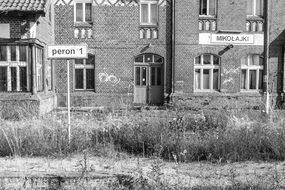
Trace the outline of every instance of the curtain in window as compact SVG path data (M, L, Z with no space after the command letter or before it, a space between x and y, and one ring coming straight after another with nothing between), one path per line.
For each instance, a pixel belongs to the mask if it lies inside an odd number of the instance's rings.
M208 69L204 69L203 72L203 89L210 89L210 85L209 81L210 77L210 70Z
M158 9L157 4L151 4L151 24L157 24L158 16Z
M215 90L219 89L219 85L218 87L219 81L219 70L218 69L214 69L213 72L213 89L217 89Z
M91 17L92 13L92 4L90 3L86 3L85 6L85 21L87 21L85 22L92 21L92 15Z
M83 4L81 3L76 3L76 21L83 21Z
M241 75L241 89L246 89L246 70L242 70Z
M196 69L195 72L195 89L201 89L200 83L201 85L200 78L200 73L201 73L200 69Z
M215 4L216 6L215 0L209 0L209 15L215 15Z
M247 0L247 15L253 15L253 1L255 0Z
M141 4L141 22L144 23L148 23L148 5L146 4Z

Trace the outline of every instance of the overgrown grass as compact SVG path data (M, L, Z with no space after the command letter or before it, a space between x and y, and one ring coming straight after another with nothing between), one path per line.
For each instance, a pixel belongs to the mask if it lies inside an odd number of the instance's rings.
M226 113L213 112L196 114L187 112L163 111L153 110L155 111L129 112L126 116L115 117L110 113L95 112L89 113L73 113L72 122L72 139L71 144L68 144L68 134L66 122L66 115L58 113L51 114L39 119L12 121L0 120L0 156L12 156L16 155L23 156L53 156L69 154L76 152L81 152L87 149L98 155L102 155L106 154L106 150L124 151L132 154L146 156L155 156L177 162L184 162L199 161L203 160L217 162L255 160L284 160L285 156L285 135L284 120L282 116L275 113L266 123L262 114L251 112L251 115L247 113Z

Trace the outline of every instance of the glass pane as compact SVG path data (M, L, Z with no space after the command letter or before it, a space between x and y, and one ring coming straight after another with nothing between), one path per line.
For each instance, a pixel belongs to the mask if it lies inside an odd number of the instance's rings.
M76 3L76 21L83 21L83 4L81 3Z
M253 14L252 10L253 0L247 0L247 15L253 15Z
M151 85L154 85L152 86L156 85L155 80L155 72L156 68L155 67L151 67L151 78L150 76L151 81Z
M259 58L259 65L262 66L264 61L264 59L260 57Z
M214 69L213 72L213 89L218 90L219 88L219 70L218 69Z
M209 0L209 15L215 15L215 0Z
M207 0L200 0L200 13L198 14L202 15L206 15L207 13Z
M94 81L94 69L86 69L86 89L94 89L95 86L93 85L95 84Z
M245 56L241 58L241 65L247 65L247 56Z
M27 61L27 51L25 50L27 50L26 47L27 46L19 46L20 60L21 61Z
M155 55L154 56L154 62L157 63L163 63L163 58L159 56Z
M259 70L259 89L263 89L263 71L261 70Z
M201 70L199 69L195 69L195 89L201 89L201 84L200 86L201 83L200 78L201 74Z
M95 55L89 54L88 54L88 59L86 61L86 65L94 65L95 61ZM81 61L83 62L83 60ZM83 64L84 63L82 63L82 64Z
M213 64L215 65L219 65L219 57L215 56L213 56Z
M11 61L16 61L17 57L16 59L16 46L11 46L10 50L11 52Z
M204 69L203 72L203 89L210 89L210 85L209 81L210 77L210 70L208 69Z
M0 46L0 61L7 61L7 50L6 46Z
M85 21L91 21L92 19L92 4L90 3L86 3L85 6Z
M204 55L203 56L203 64L205 65L208 64L206 65L211 64L211 55L206 55L208 54Z
M157 4L151 4L151 23L153 24L157 24L158 22L157 23L158 19L158 12L157 8L158 10Z
M82 89L84 88L83 81L83 69L75 69L75 88L78 89Z
M148 5L146 4L141 4L141 22L144 23L148 23L149 22L148 19Z
M0 67L0 92L7 91L7 67Z
M246 89L246 70L242 70L241 75L241 89Z
M158 67L157 70L157 84L158 86L162 85L162 71L161 67Z
M257 82L256 77L256 70L250 70L249 73L249 89L256 89L256 80Z
M256 15L259 16L263 16L263 0L256 0Z
M20 91L27 91L27 72L26 67L20 67Z
M83 65L84 64L83 59L75 59L75 64L79 64Z
M136 78L135 85L140 86L140 67L136 67L135 70L135 74Z
M143 56L141 56L143 55L139 56L135 58L135 62L139 63L143 63Z
M146 86L146 67L142 67L142 86Z
M17 74L16 67L10 67L11 81L11 89L12 91L16 91L17 89Z
M195 64L201 64L201 56L199 56L195 58Z
M248 55L247 57L248 65L253 65L253 55Z
M145 62L150 63L154 62L153 61L153 55L151 54L146 54L145 57Z
M38 48L37 49L37 63L41 65L42 63L42 50Z
M260 62L260 58L259 55L253 55L253 65L257 65L257 66L261 64L258 62Z

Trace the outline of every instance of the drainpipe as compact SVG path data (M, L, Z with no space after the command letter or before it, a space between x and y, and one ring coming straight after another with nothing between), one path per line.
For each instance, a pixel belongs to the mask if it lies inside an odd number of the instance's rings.
M172 48L171 53L172 65L171 63L172 80L171 78L172 82L172 88L171 95L173 95L175 91L175 85L174 87L175 83L175 24L176 26L175 21L175 0L172 0L172 15L171 13L172 17L172 35L171 48Z
M264 5L265 9L265 22L264 41L264 75L263 86L263 90L266 95L266 104L265 102L266 110L265 108L266 114L269 114L270 109L270 105L269 88L269 54L270 36L270 19L269 21L270 15L270 0L266 0L264 1L265 3Z

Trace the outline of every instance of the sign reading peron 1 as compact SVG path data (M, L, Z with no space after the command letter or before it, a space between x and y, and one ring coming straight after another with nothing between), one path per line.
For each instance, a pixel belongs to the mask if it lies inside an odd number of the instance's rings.
M88 58L87 53L87 45L49 45L48 48L48 58L51 59L73 59Z
M211 37L211 42L214 43L221 43L238 44L254 44L254 37L253 35L241 34L212 34Z

